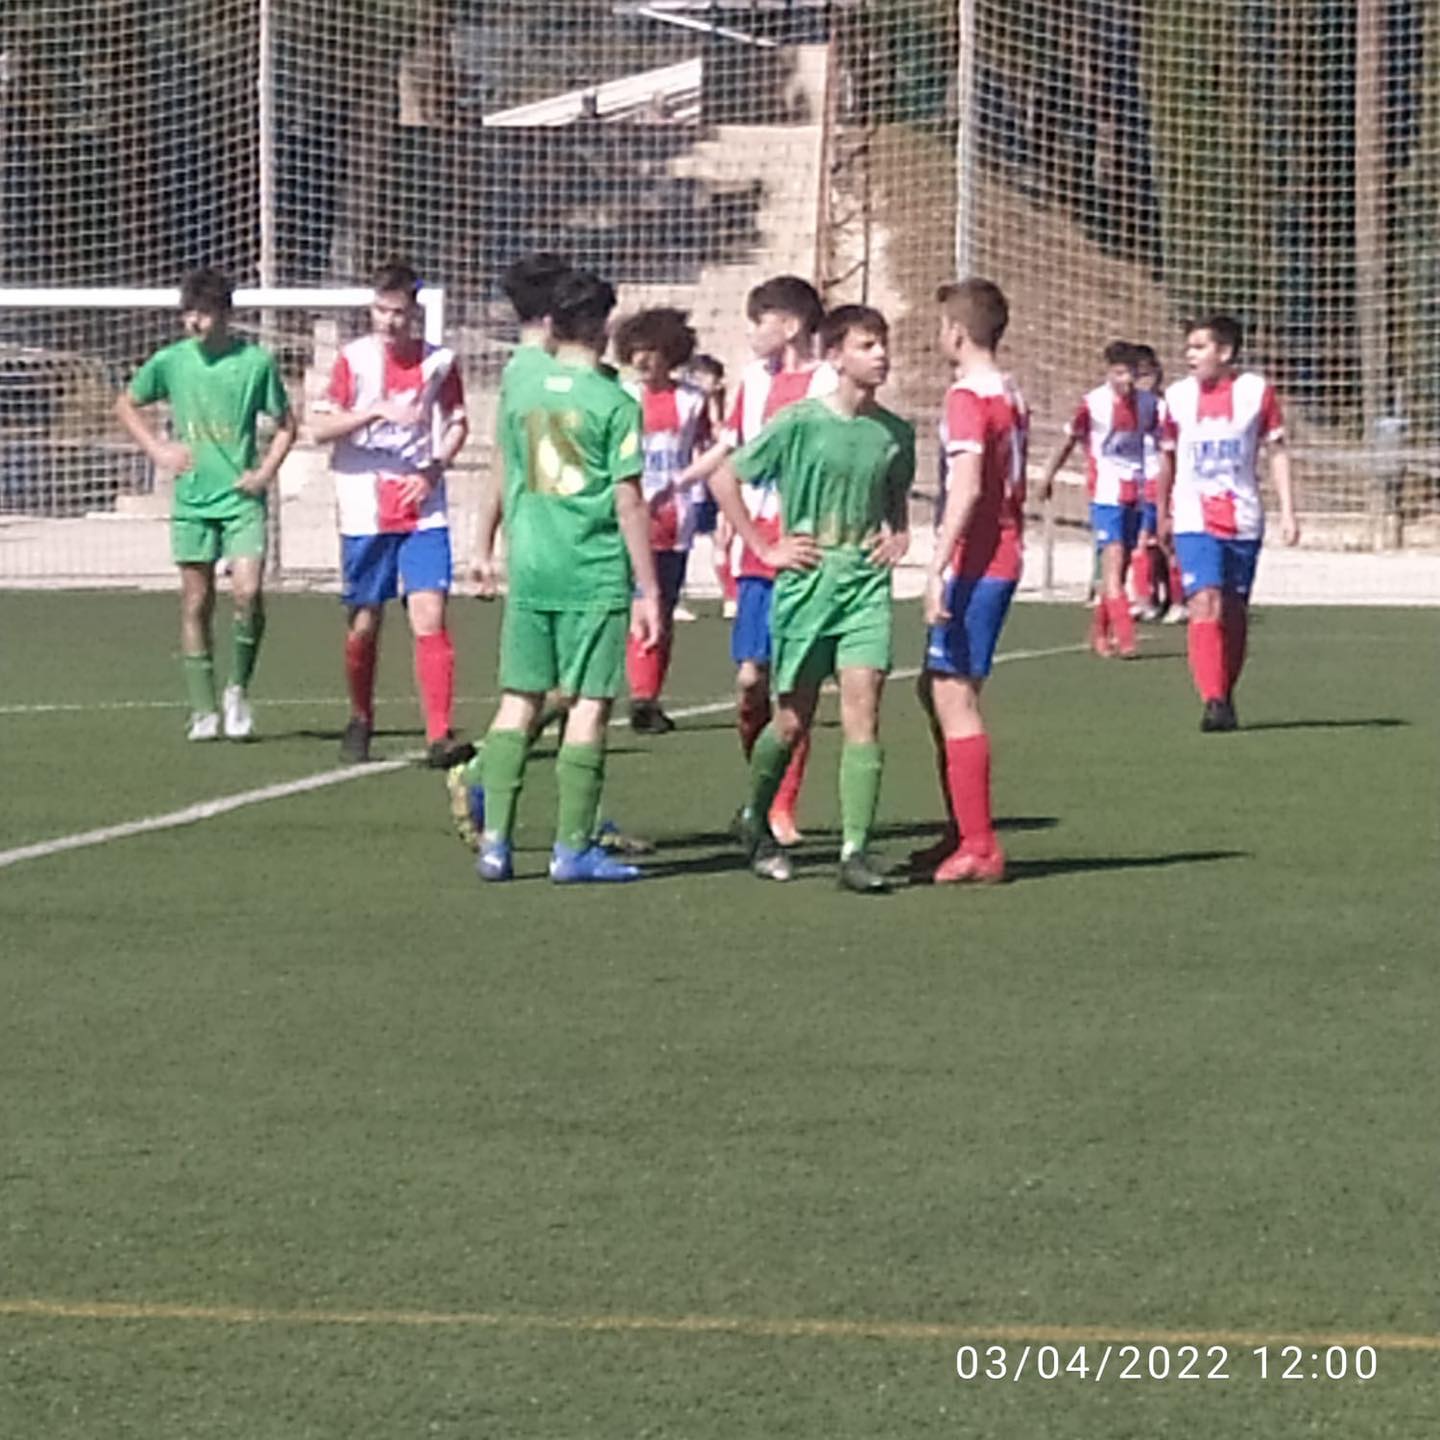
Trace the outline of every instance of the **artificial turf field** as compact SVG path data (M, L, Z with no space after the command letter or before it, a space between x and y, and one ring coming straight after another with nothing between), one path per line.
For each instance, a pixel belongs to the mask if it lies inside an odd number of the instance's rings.
M447 827L440 777L408 768L240 809L217 819L0 867L0 1438L39 1437L807 1437L1422 1437L1440 1420L1440 1330L1435 1295L1436 620L1422 611L1275 609L1258 616L1238 735L1201 737L1176 630L1148 631L1143 662L1123 666L1065 650L1002 664L989 693L1001 821L1015 883L982 892L915 888L875 901L833 889L835 728L819 736L802 817L816 841L789 888L751 880L722 838L743 781L728 717L702 713L659 741L617 732L606 810L658 842L643 886L557 893L542 877L554 798L546 760L531 766L517 884L483 891ZM171 595L3 594L0 852L333 769L342 707L337 606L323 597L276 597L255 692L262 739L246 746L184 744ZM934 834L934 769L908 684L890 693L880 850L896 860ZM956 1346L993 1340L1089 1354L1090 1375L991 1381L957 1379ZM1101 1351L1125 1340L1175 1346L1228 1347L1228 1381L1094 1375ZM710 617L680 631L673 704L697 707L728 692L724 629ZM381 673L381 753L419 746L402 626L393 626ZM456 615L462 695L492 691L496 609L462 601ZM1006 650L1051 653L1083 637L1079 611L1026 605L1011 614ZM1311 1380L1333 1335L1376 1346L1375 1379ZM904 609L902 663L918 655L916 615ZM460 715L478 733L491 706L477 697ZM1277 1379L1296 1336L1303 1379ZM1251 1350L1273 1336L1268 1380Z

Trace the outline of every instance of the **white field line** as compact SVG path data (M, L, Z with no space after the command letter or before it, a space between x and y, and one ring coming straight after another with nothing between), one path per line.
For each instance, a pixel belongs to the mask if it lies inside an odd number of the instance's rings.
M350 765L201 802L171 812L68 835L0 851L0 869L80 849L89 848L141 835L197 824L247 807L407 769L423 752L417 751L389 760L360 765ZM1087 650L1087 645L1074 644L1041 649L1012 651L996 657L996 664L1053 657ZM728 712L733 706L733 698L673 709L669 713L676 719L695 718ZM892 671L892 680L913 679L920 673L915 667ZM619 716L610 722L613 729L629 723Z

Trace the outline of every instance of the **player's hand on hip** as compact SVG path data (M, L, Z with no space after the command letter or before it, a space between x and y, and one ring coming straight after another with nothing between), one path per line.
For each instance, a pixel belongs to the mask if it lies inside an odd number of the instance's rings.
M821 548L812 535L788 535L766 545L760 555L762 562L774 570L811 570L820 566L822 555Z
M185 445L176 441L162 441L157 447L153 458L158 467L178 475L190 470L194 461L190 449Z
M402 481L399 498L402 504L407 507L413 506L418 508L429 498L434 488L430 479L424 474L412 474Z
M943 576L931 572L927 577L923 606L925 623L930 626L939 625L949 621L953 616L945 603L945 584Z
M655 595L643 596L633 599L630 632L645 650L654 650L660 642L662 627L659 599Z
M910 548L910 535L908 530L894 531L887 526L872 540L868 553L870 561L877 566L885 568L893 568L903 561Z

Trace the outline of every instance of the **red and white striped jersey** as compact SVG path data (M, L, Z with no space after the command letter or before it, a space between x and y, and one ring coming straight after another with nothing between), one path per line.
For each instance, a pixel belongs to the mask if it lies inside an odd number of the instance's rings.
M683 384L656 391L642 385L626 385L642 407L642 441L645 464L641 487L651 515L651 545L654 550L689 551L695 531L698 483L678 491L672 488L676 476L687 467L709 440L708 404L703 392L693 386Z
M1091 500L1100 505L1126 505L1140 502L1146 475L1146 444L1157 445L1161 431L1161 402L1153 393L1137 389L1122 395L1106 384L1087 392L1069 426L1069 434L1087 447L1087 487Z
M404 483L429 465L444 431L464 408L463 390L454 352L419 340L389 347L375 334L348 342L337 357L326 394L315 409L365 410L386 399L417 402L422 409L421 420L412 426L377 420L334 442L330 466L335 479L340 534L354 536L446 527L448 520L443 476L421 506L407 505L400 499Z
M991 578L1019 581L1023 562L1023 515L1026 487L1029 415L1024 398L1012 379L996 369L960 377L947 392L941 430L942 451L947 461L967 452L981 455L981 489L950 563L950 573L967 578Z
M782 370L774 360L756 360L745 366L723 437L733 449L753 439L770 419L796 401L833 393L839 380L835 370L825 362L817 362L793 371ZM767 539L777 539L781 532L780 499L772 476L742 484L742 498L751 517ZM731 557L732 568L738 576L773 579L775 572L737 539Z
M1264 515L1259 486L1258 460L1261 444L1284 439L1283 413L1273 387L1259 374L1247 373L1223 377L1205 387L1192 376L1168 387L1163 445L1175 453L1176 469L1171 502L1175 533L1208 533L1222 538L1257 539L1263 535Z

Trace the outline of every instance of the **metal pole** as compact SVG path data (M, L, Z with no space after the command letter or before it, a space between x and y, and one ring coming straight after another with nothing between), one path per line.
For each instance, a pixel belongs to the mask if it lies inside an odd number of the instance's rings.
M1355 302L1359 340L1362 434L1367 450L1377 445L1386 408L1386 386L1388 322L1385 274L1385 165L1383 123L1384 53L1384 0L1356 0L1355 143ZM1369 501L1373 545L1383 547L1387 501L1383 467L1370 466Z
M271 0L258 0L258 56L257 71L258 133L259 277L260 287L268 289L277 286L275 217L274 132L274 81Z
M975 71L976 0L958 0L958 42L957 101L955 273L961 280L973 272L975 261L976 94Z

